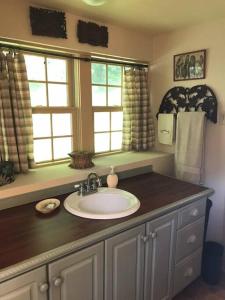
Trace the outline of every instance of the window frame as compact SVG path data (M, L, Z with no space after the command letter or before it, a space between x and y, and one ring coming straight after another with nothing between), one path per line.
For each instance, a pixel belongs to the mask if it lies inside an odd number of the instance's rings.
M100 64L102 64L106 66L106 84L100 84L92 83L92 79L91 82L91 94L92 92L92 86L101 86L106 87L106 106L93 106L91 101L93 124L93 149L95 149L95 144L94 137L95 133L109 133L110 137L109 146L109 151L94 152L96 156L101 155L108 155L110 154L122 152L122 143L121 145L121 149L113 150L111 148L111 134L114 132L122 132L122 130L111 130L111 113L114 112L123 112L123 82L124 70L124 66L115 62L110 62L98 61L96 62L94 61L89 64L91 65L95 63ZM110 125L110 131L106 131L96 132L94 130L94 113L97 112L109 112L110 116L110 121L109 119ZM120 87L121 89L121 106L108 106L108 88L110 87ZM108 66L110 66L113 65L121 67L121 85L116 85L108 84Z
M122 132L122 130L111 130L111 112L123 112L123 83L124 69L127 65L125 61L117 62L116 60L109 61L105 61L103 56L102 60L94 60L91 55L88 56L91 60L76 60L76 59L61 55L57 55L57 52L52 54L48 52L44 53L32 52L32 50L23 50L23 54L45 57L45 62L47 58L60 59L67 61L67 76L68 106L59 107L61 106L54 107L52 106L32 107L32 114L71 113L72 126L72 150L79 151L88 151L92 152L97 156L103 156L123 152L122 148L117 150L111 150L111 132ZM110 134L110 147L109 151L95 152L94 137L95 132L94 129L94 112L110 112L110 131L105 131ZM121 106L92 106L92 86L105 86L108 91L108 87L121 87ZM92 83L92 76L91 67L92 63L101 63L107 66L111 65L120 66L122 74L121 79L121 85L108 84L108 68L106 71L106 84L102 84ZM54 159L52 152L52 160L39 162L36 163L36 167L39 167L47 165L52 165L65 162L70 160L70 158L60 159ZM28 82L53 83L59 84L63 82L48 81L46 76L46 81L30 80ZM106 104L108 104L108 93L106 90ZM50 137L53 142L53 135ZM40 138L33 138L36 139L42 139ZM47 68L45 67L45 73Z
M38 162L34 162L36 167L64 162L69 160L69 157L57 159L54 159L54 148L53 139L71 137L72 141L72 150L76 148L78 143L77 122L78 117L78 113L75 101L75 74L74 70L75 68L75 64L74 59L70 58L58 57L57 55L51 54L34 53L31 51L23 51L23 55L39 56L44 58L45 70L45 80L31 80L30 81L28 77L28 83L41 83L45 84L46 90L46 94L47 106L38 106L32 107L32 115L37 114L50 114L51 128L51 135L44 137L34 137L33 140L42 140L51 139L51 152L52 160L47 160ZM66 61L67 71L67 81L63 82L48 80L47 73L47 58L60 59ZM60 114L67 113L71 114L71 135L57 136L53 136L52 115L55 114ZM67 106L49 106L49 101L48 84L66 84L67 88Z

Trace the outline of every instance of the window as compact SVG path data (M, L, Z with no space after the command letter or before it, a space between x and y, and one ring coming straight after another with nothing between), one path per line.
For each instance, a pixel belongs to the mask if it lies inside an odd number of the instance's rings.
M33 119L34 143L34 158L36 163L51 162L68 158L68 153L71 152L74 147L74 139L76 112L73 102L72 87L71 80L72 72L70 72L72 62L68 59L57 58L53 56L35 55L26 53L25 56L31 99Z
M123 67L119 65L114 64L98 63L91 63L92 83L92 106L94 117L94 145L95 153L100 153L105 152L116 151L121 150L122 144L122 125L123 121L122 102L122 83Z

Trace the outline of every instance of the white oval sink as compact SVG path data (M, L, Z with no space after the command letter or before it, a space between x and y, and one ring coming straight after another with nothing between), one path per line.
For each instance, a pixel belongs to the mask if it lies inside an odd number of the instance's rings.
M64 204L65 209L71 213L78 216L86 218L97 219L108 219L121 218L132 214L138 210L140 206L139 200L132 194L126 191L120 189L112 188L99 188L97 193L92 194L85 196L80 196L75 192L71 194L65 199Z

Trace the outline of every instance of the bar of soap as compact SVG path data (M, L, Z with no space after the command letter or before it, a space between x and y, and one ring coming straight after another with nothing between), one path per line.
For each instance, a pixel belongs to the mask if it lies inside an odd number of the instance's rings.
M54 198L49 198L51 199L46 199L41 201L36 204L35 209L39 212L45 214L52 213L50 212L54 211L58 206L59 208L60 202L58 199Z

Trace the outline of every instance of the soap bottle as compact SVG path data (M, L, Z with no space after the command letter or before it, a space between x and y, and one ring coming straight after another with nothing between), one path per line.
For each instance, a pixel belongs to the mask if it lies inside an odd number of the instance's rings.
M107 184L109 188L116 188L116 187L118 183L118 178L117 174L115 174L114 170L114 166L111 166L111 170L109 175L107 177Z

